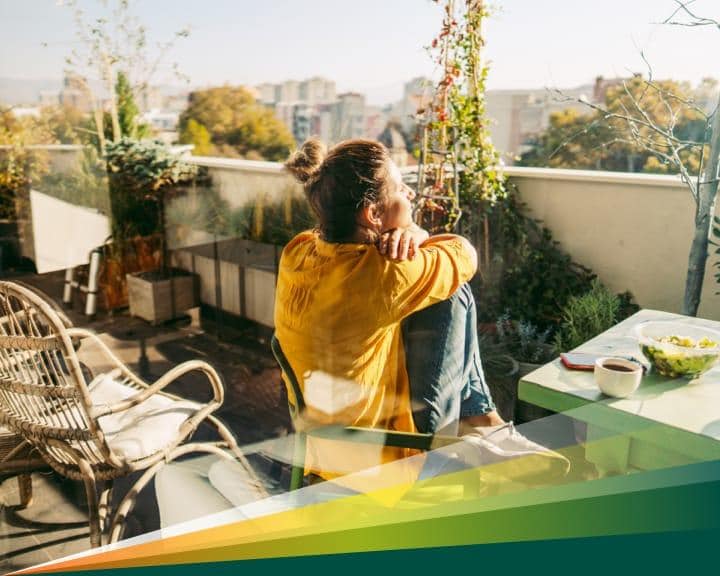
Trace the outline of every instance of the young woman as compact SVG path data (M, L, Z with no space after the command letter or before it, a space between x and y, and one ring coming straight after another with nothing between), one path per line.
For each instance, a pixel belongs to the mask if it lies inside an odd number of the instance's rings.
M448 234L431 236L412 222L411 202L415 193L405 185L386 148L378 142L358 139L341 142L328 152L319 140L309 139L284 165L304 186L306 195L318 219L317 229L299 234L285 248L280 261L275 308L275 329L282 348L300 382L307 405L305 420L314 424L331 423L446 434L461 434L475 454L474 465L533 454L545 473L565 474L569 465L565 458L525 439L499 417L483 375L477 337L475 301L467 283L477 271L477 255L471 244L460 236ZM403 450L335 449L328 458L321 458L322 448L308 448L309 468L329 478L407 455Z

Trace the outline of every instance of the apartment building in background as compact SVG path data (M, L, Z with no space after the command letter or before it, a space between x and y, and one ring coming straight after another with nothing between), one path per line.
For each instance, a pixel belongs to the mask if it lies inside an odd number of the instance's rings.
M401 100L391 105L389 115L391 120L397 121L405 134L410 134L414 132L417 121L417 113L431 104L433 98L434 86L432 80L426 77L416 77L405 83L403 89L403 96Z
M611 84L607 83L600 86L597 82L596 85L589 84L562 91L562 95L547 89L507 90L491 90L486 92L486 112L490 122L489 128L494 145L502 155L506 164L513 164L515 159L528 149L532 137L544 131L549 126L551 114L570 108L574 108L583 113L588 112L588 107L576 100L581 98L591 101L597 101L599 96L604 98L604 93Z

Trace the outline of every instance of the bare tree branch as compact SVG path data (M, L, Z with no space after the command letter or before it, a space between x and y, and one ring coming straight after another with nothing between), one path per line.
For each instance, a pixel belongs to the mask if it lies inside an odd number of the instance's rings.
M695 1L674 0L678 6L671 16L664 20L662 24L690 27L713 26L720 29L720 21L711 18L701 17L697 15L687 7ZM673 19L677 14L682 12L693 20L687 21L678 21Z
M690 140L685 140L676 137L661 127L652 122L648 122L643 119L632 116L629 112L622 114L613 112L602 106L581 98L566 97L561 101L581 103L602 114L606 120L612 119L616 119L624 121L628 123L636 123L645 127L668 139L670 141L676 144L681 145L691 144L692 145L701 145L701 142ZM628 110L621 104L625 108L626 112Z
M616 136L598 147L608 147L620 143L631 146L630 155L635 150L641 150L677 170L683 183L692 196L695 203L694 231L689 254L684 298L682 310L684 314L696 315L702 292L718 187L720 183L720 96L710 115L698 106L694 99L676 93L654 79L652 67L642 50L640 54L647 67L648 77L641 88L623 81L621 94L607 106L581 98L569 98L556 89L560 101L581 103L596 113L598 120L605 121ZM700 16L690 8L693 0L675 0L676 8L663 24L693 27L712 26L720 30L720 21ZM683 138L676 133L681 120L697 121L704 121L700 142ZM586 128L559 145L552 154L556 154L565 145L598 124L596 120ZM689 152L697 153L699 157L697 166L690 162ZM657 98L647 100L651 90ZM685 116L689 111L696 116ZM715 276L720 283L720 273Z

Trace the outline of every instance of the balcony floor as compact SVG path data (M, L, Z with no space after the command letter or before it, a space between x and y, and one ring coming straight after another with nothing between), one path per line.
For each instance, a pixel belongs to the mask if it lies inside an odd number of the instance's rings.
M191 359L206 359L218 369L225 381L226 395L224 405L217 413L235 434L240 446L288 434L290 426L285 390L269 346L269 331L251 323L228 325L205 320L198 326L191 326L188 321L156 327L130 317L126 313L111 315L101 313L91 322L81 313L82 303L78 301L73 309L66 311L74 324L94 330L124 362L147 380L152 381L176 364ZM18 484L15 478L0 478L0 574L16 570L85 550L89 547L84 491L81 483L70 481L50 472L33 474L33 502L26 510L18 510ZM149 485L141 494L125 535L131 536L160 528L153 486ZM198 401L209 400L209 387L202 377L189 375L167 390ZM61 301L63 281L62 273L20 278ZM103 361L91 350L80 350L81 359L96 373L104 372ZM274 481L286 482L287 469L273 469ZM122 494L127 481L116 481L115 495ZM200 428L193 438L211 437L209 431ZM255 460L252 464L262 466L269 463ZM140 353L144 347L146 360Z
M287 435L291 429L285 390L269 346L270 331L253 323L235 323L231 326L203 319L200 326L193 326L188 321L156 327L124 314L101 314L90 322L81 312L81 302L67 312L75 325L87 327L95 331L120 358L148 381L152 381L180 362L197 358L209 360L224 377L226 392L225 404L217 413L235 434L241 446ZM54 473L33 473L34 501L26 510L18 510L18 484L16 478L0 478L0 574L24 568L89 549L85 498L82 484L65 479ZM154 488L151 483L140 495L135 509L128 520L125 536L130 537L160 528ZM280 466L255 453L249 458L259 473L269 482L271 492L282 491L288 486L290 472L287 466ZM203 401L210 399L209 388L203 376L189 375L168 389L187 398ZM58 301L62 296L63 274L49 274L21 279L36 286ZM92 350L83 345L79 358L99 374L108 369ZM570 480L582 481L596 476L594 469L589 465L575 467ZM572 424L568 419L568 428L556 440L559 447L575 443ZM114 494L120 497L135 479L116 480ZM547 439L554 434L555 424L542 433L543 421L536 421L531 428ZM194 439L211 439L210 431L201 427L195 434Z

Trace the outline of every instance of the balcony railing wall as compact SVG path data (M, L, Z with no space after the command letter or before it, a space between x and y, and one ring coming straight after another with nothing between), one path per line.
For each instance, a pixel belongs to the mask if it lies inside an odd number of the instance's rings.
M577 261L589 267L614 291L630 290L642 307L677 312L681 310L689 249L693 230L694 203L690 195L676 176L510 167L507 171L532 215L543 221L563 247ZM191 161L208 169L212 182L211 191L231 210L261 199L263 203L277 202L302 192L277 163L209 157L190 157ZM174 248L192 247L227 238L233 235L219 234L190 222L182 228L171 224L168 234ZM699 316L720 320L720 287L714 279L716 257L712 253L707 264L705 283ZM196 200L209 193L207 189L198 188L189 194ZM61 150L62 162L68 162L69 151ZM268 263L252 264L267 273ZM217 294L213 288L203 289L205 295Z
M543 221L563 247L579 262L589 267L611 288L617 291L630 290L641 307L680 312L682 305L689 252L694 226L694 203L690 194L676 176L513 167L506 169L534 217ZM720 288L714 278L716 257L712 254L708 261L699 316L720 320L720 296L715 294Z

